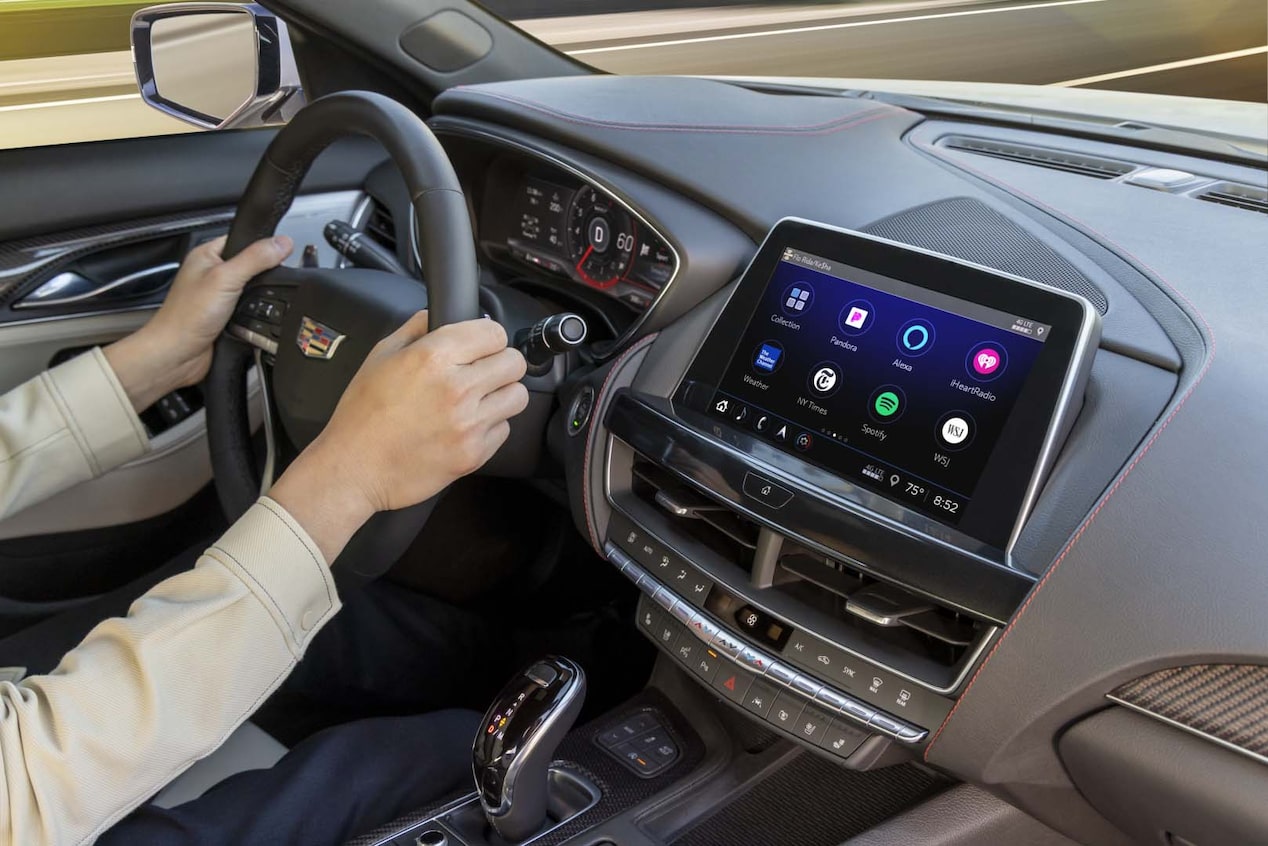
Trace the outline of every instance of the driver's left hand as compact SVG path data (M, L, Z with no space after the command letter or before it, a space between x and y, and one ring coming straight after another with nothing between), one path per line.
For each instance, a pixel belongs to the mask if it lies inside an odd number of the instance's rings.
M201 245L187 255L160 309L144 327L105 349L105 354L133 405L138 412L173 390L198 383L206 376L210 367L214 342L229 320L246 283L256 276L281 264L293 251L293 242L285 235L257 241L232 259L226 260L220 257L226 238L219 238Z

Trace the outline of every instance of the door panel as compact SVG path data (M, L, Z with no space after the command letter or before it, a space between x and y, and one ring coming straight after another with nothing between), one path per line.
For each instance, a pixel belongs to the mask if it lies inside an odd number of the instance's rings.
M237 197L274 132L254 130L74 145L57 148L0 151L0 341L0 392L6 391L80 350L111 342L142 326L161 302L172 268L190 247L226 231ZM62 600L105 590L162 564L179 546L203 541L219 517L210 489L211 475L203 411L198 410L175 423L152 412L142 417L154 433L148 455L0 522L0 633L54 610ZM323 242L322 229L331 219L358 221L370 208L362 189L366 176L386 158L375 143L341 143L321 157L279 230L296 240L295 264L306 244L317 245L322 266L333 266L339 257ZM73 283L40 301L30 296L52 280ZM136 284L132 278L156 266L162 270ZM253 403L253 424L259 424L258 403Z

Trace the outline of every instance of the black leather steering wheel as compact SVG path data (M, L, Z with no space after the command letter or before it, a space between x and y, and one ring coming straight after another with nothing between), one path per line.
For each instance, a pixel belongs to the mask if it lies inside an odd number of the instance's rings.
M249 282L225 334L218 340L206 386L207 421L213 473L222 508L232 523L262 494L262 475L256 464L248 418L246 374L258 359L269 405L266 422L278 465L297 454L323 429L347 385L373 346L417 311L428 307L431 328L480 316L478 272L468 207L456 175L442 146L419 117L392 99L369 92L342 92L313 101L276 135L250 179L230 229L223 255L229 259L260 238L272 236L315 158L333 141L355 133L379 140L401 171L410 194L428 289L413 279L367 269L276 268ZM395 562L423 526L435 500L414 507L377 515L356 534L336 563L336 574L352 580L377 577Z

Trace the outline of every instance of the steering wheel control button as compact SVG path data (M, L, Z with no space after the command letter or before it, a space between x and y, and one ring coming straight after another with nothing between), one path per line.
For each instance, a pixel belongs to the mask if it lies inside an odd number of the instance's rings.
M812 367L808 380L808 387L813 396L820 399L828 398L837 392L842 382L842 371L834 362L824 361Z
M1007 365L1007 352L1002 345L992 342L983 342L973 347L966 358L966 370L969 376L978 382L987 382L995 380L1003 373Z
M747 496L775 510L783 507L793 498L793 492L761 476L751 472L747 472L743 480L742 489Z
M771 339L760 344L754 356L753 369L761 373L772 374L778 371L784 360L784 347L778 342Z
M753 681L752 675L732 666L727 666L714 677L712 687L730 701L736 704L742 703Z
M767 717L779 692L774 686L759 678L754 680L747 691L741 704L746 710L763 718Z
M781 308L786 315L793 318L802 317L810 308L814 301L814 291L810 285L800 282L789 286L785 291L781 303Z
M781 691L777 696L766 718L767 722L792 732L805 707L803 701L795 695L787 691Z
M871 302L863 299L858 299L849 303L842 309L839 319L839 330L847 335L856 336L864 334L870 329L874 322L875 316L875 309Z
M976 425L972 416L966 412L957 410L946 413L941 417L936 425L936 440L938 445L945 450L955 451L966 448L971 444L976 431Z
M867 739L867 734L839 718L834 718L820 741L820 747L843 759L848 758Z
M868 401L868 411L874 421L883 424L888 424L897 421L903 414L906 408L906 397L904 391L896 385L882 385L873 392Z
M927 353L934 345L936 338L936 331L934 326L930 321L918 318L909 321L900 328L896 336L896 341L900 354L906 357L918 357Z

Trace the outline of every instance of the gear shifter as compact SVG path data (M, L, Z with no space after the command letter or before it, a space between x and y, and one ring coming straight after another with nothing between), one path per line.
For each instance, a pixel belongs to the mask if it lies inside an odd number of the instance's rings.
M503 688L487 712L473 747L473 773L483 809L490 824L501 837L511 843L518 843L538 831L547 818L548 769L556 749L577 718L585 696L585 676L580 667L568 659L549 655L517 675Z

